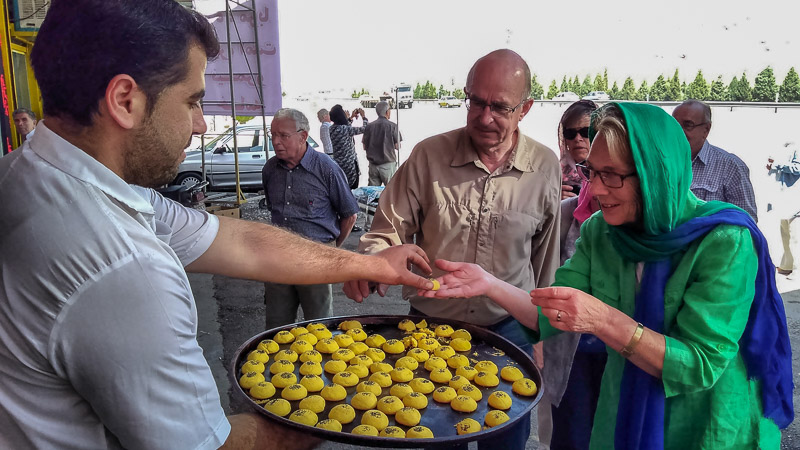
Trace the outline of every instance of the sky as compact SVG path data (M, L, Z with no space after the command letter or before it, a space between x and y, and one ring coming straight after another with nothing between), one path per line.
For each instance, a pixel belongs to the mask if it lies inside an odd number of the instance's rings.
M661 74L670 78L677 67L683 80L690 83L700 68L709 82L721 74L725 82L745 71L751 84L759 71L771 65L780 84L791 65L800 70L800 33L796 22L800 14L800 2L793 0L728 1L710 0L635 1L631 0L585 1L437 0L365 1L278 0L282 87L291 96L311 94L324 90L349 92L364 87L376 93L399 83L423 83L427 80L447 88L463 87L468 70L477 58L497 48L511 48L523 56L546 89L555 77L559 85L563 75L586 77L608 69L609 79L621 83L630 75L638 86L644 78L651 84Z

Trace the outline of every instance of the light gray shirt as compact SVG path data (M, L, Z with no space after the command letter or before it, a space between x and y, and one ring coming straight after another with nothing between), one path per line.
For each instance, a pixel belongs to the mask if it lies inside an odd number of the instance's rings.
M0 431L0 448L216 448L224 442L231 429L221 407L213 377L196 339L198 314L184 267L204 253L217 235L219 223L216 217L180 206L149 189L131 187L102 164L40 124L35 135L20 148L0 161Z

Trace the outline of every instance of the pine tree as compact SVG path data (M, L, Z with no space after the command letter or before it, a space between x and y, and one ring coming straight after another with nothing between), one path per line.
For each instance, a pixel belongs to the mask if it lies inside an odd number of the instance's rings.
M639 90L636 92L635 96L635 100L642 101L648 101L649 99L649 89L648 84L646 80L644 80L640 86Z
M753 92L753 100L760 102L775 102L778 89L772 68L768 66L758 74L754 82Z
M575 75L575 76L571 83L570 87L570 91L579 95L580 95L580 90L581 84L578 75Z
M800 102L800 78L794 68L795 67L791 67L784 80L780 88L779 101L782 102Z
M729 86L730 96L732 101L747 102L752 101L752 90L749 82L746 77L746 73L743 73L741 78L735 83L732 80L730 87Z
M609 89L608 79L607 68L604 69L603 79L602 90L607 92Z
M709 97L710 101L725 101L729 99L728 92L727 88L722 80L721 74L716 80L711 83Z
M667 93L667 83L663 75L660 75L654 83L650 90L650 101L664 101L666 97Z
M702 100L708 100L710 96L710 89L702 73L702 70L698 70L698 72L694 80L687 86L685 98L689 99Z
M619 100L634 100L636 93L636 89L633 81L631 77L628 77L623 84L623 86L619 94Z
M531 93L530 98L537 99L542 99L544 92L543 86L538 82L536 74L533 74L531 81Z
M570 84L565 74L562 80L559 90L559 92L566 92L570 90Z
M548 89L547 98L550 99L554 98L558 93L558 87L555 80L553 80L550 85Z
M674 75L669 81L667 86L666 95L664 100L669 101L679 101L682 99L681 88L681 83L679 77L679 72L676 68Z
M593 88L592 90L597 91L605 91L605 90L603 86L603 80L602 76L598 73L595 77L594 79Z
M608 92L609 96L611 100L616 100L620 99L619 96L619 90L618 85L616 81L615 80L612 87Z
M418 83L417 83L413 93L413 97L414 99L418 99L422 98L422 86Z
M738 91L738 86L739 82L737 77L735 76L734 76L729 84L727 89L728 93L727 92L727 97L729 101L735 101L734 98L734 93Z
M593 84L589 75L586 75L583 82L580 87L580 92L578 92L578 95L582 97L586 95L593 90Z

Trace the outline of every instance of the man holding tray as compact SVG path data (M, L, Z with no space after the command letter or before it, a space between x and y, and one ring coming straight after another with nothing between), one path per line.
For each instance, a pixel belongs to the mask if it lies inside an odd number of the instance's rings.
M171 0L53 0L30 57L44 102L44 117L34 137L0 162L0 428L0 448L305 448L316 442L249 414L225 417L209 366L197 341L197 311L185 271L213 273L242 278L289 283L328 283L359 278L431 288L433 283L406 270L409 262L429 271L427 259L418 247L406 246L370 257L320 245L266 225L218 217L183 207L148 188L172 181L192 135L206 131L200 103L203 96L206 61L219 53L219 44L207 19Z

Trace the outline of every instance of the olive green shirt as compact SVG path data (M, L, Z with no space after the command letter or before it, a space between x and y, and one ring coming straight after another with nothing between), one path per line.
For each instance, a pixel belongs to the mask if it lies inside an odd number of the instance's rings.
M744 331L754 295L757 260L749 230L741 227L721 225L673 257L674 272L666 284L664 299L664 326L666 341L662 378L665 394L665 449L778 448L780 444L780 433L775 423L763 417L759 382L748 380L744 362L739 352L738 342ZM621 259L608 238L608 225L597 213L583 225L574 256L557 271L554 285L574 287L588 293L628 315L633 316L637 283L635 271L636 263ZM613 449L621 379L625 361L615 349L608 348L609 356L604 374L591 437L591 449ZM558 332L540 312L539 318L541 337L545 338Z

